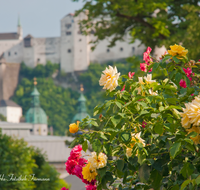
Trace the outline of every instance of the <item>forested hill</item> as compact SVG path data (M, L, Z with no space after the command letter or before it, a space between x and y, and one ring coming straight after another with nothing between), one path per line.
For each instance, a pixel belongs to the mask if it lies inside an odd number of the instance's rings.
M118 71L122 74L128 74L129 71L136 72L136 78L141 72L138 66L140 62L138 58L130 58L130 60L119 63L115 63L111 62L104 64L90 64L90 65L87 71L77 74L78 81L74 81L70 74L65 74L61 71L54 79L55 72L59 70L59 64L52 64L51 62L47 62L46 66L41 65L37 65L34 69L28 67L23 63L21 64L20 77L20 81L16 90L15 94L11 99L24 108L23 109L23 116L31 106L31 97L30 95L33 89L33 78L37 76L37 87L40 94L40 100L41 106L45 111L48 117L48 125L53 126L54 130L54 134L59 135L64 135L73 117L77 111L77 100L79 97L79 87L82 83L84 87L84 94L87 100L88 113L92 116L93 110L96 105L103 102L105 97L105 91L99 85L99 81L102 71L109 65L117 66ZM58 81L62 81L66 80L66 86L69 86L71 82L75 87L73 91L71 88L65 88L60 86Z

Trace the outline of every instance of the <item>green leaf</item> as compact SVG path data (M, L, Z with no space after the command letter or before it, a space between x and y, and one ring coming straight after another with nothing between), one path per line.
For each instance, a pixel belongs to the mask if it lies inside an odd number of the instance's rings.
M175 158L176 155L180 149L181 145L181 142L177 142L175 143L174 143L172 147L170 149L170 154L172 158Z
M126 181L128 174L127 169L124 174L123 180L123 184L127 183L126 182Z
M182 74L178 72L175 77L176 84L179 84L180 80L183 78Z
M200 174L195 180L195 181L198 186L200 183Z
M112 154L112 150L110 144L105 144L103 147L103 149L107 156L111 156Z
M197 133L194 131L190 133L186 136L189 137L193 137L193 138L197 136L198 133Z
M177 63L181 62L180 61L177 57L173 56L172 59Z
M171 55L167 55L162 59L162 63L163 63L167 60L171 58Z
M124 160L117 160L117 169L121 171L123 170L124 166Z
M185 181L184 181L181 186L180 190L182 190L192 181L189 179Z
M115 116L111 117L111 121L113 124L115 128L119 122L120 122L121 118L120 116Z
M173 78L177 71L175 70L173 70L170 74L169 76L171 80Z
M103 177L106 173L106 167L98 169L97 168L97 172L101 177L102 179Z
M130 142L132 138L131 137L131 133L127 132L122 132L120 135L121 140L125 143L129 143Z
M102 189L107 189L106 182L106 178L104 178L106 177L102 178L101 182L102 186Z
M92 120L90 123L90 124L95 126L98 127L98 123L97 122Z
M139 175L138 173L139 177L139 178L141 182L145 182L148 181L148 180L150 176L150 168L149 167L146 163L142 165L139 169Z
M170 189L171 190L179 190L179 185L177 184Z
M85 143L82 144L82 147L83 151L87 152L85 151L88 149L88 145L87 140L83 142Z
M187 162L187 164L186 162L180 172L183 176L183 177L188 178L193 172L195 168L194 167L191 163Z
M156 70L158 67L160 63L159 62L155 62L153 66L153 71L157 71Z
M152 185L152 186L155 190L159 190L161 185L161 182L163 177L157 170L153 170L151 173L151 179L153 180Z
M187 87L189 87L191 83L188 77L186 76L185 75L185 79Z
M118 107L120 110L122 108L122 104L120 102L116 101L115 103Z
M163 124L161 123L156 123L154 127L155 134L156 133L160 135L163 133L164 129L163 128Z
M111 172L107 171L105 177L107 181L113 181L113 177Z
M105 140L109 140L108 139L104 134L103 132L100 132L100 137Z
M165 61L164 63L163 60L160 64L161 67L165 69L167 65Z
M99 153L101 149L101 142L97 139L95 139L92 144L92 147L95 152Z

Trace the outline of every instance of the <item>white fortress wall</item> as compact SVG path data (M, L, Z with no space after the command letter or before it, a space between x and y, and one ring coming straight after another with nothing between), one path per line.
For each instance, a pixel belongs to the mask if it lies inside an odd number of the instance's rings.
M0 55L4 52L9 50L17 44L18 44L22 41L20 40L12 39L14 40L0 40Z
M51 61L53 63L60 63L60 37L54 37L50 38L46 38L46 45L45 43L46 47L45 53L46 55L46 61Z
M97 62L101 63L110 60L117 60L133 56L134 55L142 55L145 49L145 47L146 46L142 45L139 47L140 42L141 41L137 40L132 44L129 43L130 40L129 40L127 36L125 36L124 39L124 41L117 41L115 46L110 48L106 46L110 45L109 44L109 40L110 42L111 38L105 39L99 42L94 51L91 51L90 57L90 61L93 62ZM92 39L93 41L94 37L94 35ZM92 47L92 44L91 45Z
M15 45L13 46L8 50L4 52L4 56L7 62L12 63L21 63L23 60L23 41L19 42Z
M35 54L34 56L34 60L33 60L35 64L35 67L38 63L39 64L45 65L46 63L46 38L34 38L34 42L33 46Z
M23 55L24 53L23 59L24 63L29 67L34 68L36 65L35 60L34 62L35 58L35 53L34 46L30 46L32 47L23 47Z
M68 15L64 17L61 21L61 66L60 64L61 71L70 72L74 72L74 19L73 15L69 14Z
M86 36L82 34L81 33L79 23L79 21L87 18L87 17L84 13L80 13L77 17L74 18L74 71L78 71L87 70L90 63L90 50L89 41L90 36Z

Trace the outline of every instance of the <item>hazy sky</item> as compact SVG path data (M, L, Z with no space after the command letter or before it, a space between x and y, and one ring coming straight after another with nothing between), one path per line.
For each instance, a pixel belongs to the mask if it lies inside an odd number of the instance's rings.
M0 33L7 32L17 32L17 25L18 15L20 15L21 24L23 29L23 36L30 34L35 37L53 37L60 36L60 21L63 17L69 13L74 13L74 11L80 9L83 5L82 0L79 2L73 2L70 0L0 0Z

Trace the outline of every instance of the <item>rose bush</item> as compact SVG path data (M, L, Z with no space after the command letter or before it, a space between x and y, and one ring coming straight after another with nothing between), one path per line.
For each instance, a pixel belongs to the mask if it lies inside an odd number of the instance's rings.
M144 72L144 76L137 78L131 72L127 75L119 76L117 69L110 67L104 71L101 77L100 83L107 91L107 95L111 97L111 100L106 101L101 105L96 106L94 110L94 116L100 114L99 119L91 118L86 118L79 124L79 130L83 131L83 134L76 138L71 145L72 147L76 144L82 144L82 150L87 151L89 142L93 150L92 157L87 160L82 168L82 177L86 180L93 180L94 183L88 185L87 189L103 189L142 189L147 190L151 189L174 190L182 189L186 188L191 189L199 189L200 181L200 154L199 150L200 136L200 118L199 75L194 72L199 70L200 63L192 60L188 60L187 55L188 50L179 45L170 46L168 53L164 55L159 60L155 60L150 54L151 50L150 46L144 54L144 59L145 63L141 63L141 68ZM153 75L158 69L164 73L163 80L152 79ZM87 127L89 123L99 130L93 130ZM149 71L153 72L150 75Z

